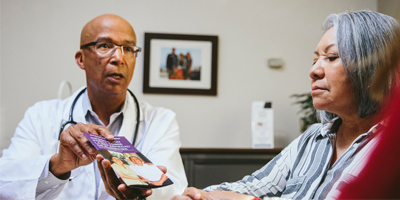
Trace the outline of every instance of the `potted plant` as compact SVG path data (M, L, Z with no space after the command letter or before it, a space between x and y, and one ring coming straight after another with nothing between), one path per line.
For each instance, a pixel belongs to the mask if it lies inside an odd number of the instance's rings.
M313 105L312 97L310 91L309 93L299 94L294 94L289 97L296 98L297 101L293 103L295 104L299 104L301 108L298 114L303 114L303 117L300 118L300 124L301 132L304 132L311 124L318 123L318 120L316 110Z

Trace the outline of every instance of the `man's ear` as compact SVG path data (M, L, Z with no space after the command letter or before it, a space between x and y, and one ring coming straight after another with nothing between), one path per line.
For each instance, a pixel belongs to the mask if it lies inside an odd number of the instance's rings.
M75 57L76 62L80 69L81 68L83 70L85 70L85 67L83 61L83 54L82 50L80 50L76 52Z

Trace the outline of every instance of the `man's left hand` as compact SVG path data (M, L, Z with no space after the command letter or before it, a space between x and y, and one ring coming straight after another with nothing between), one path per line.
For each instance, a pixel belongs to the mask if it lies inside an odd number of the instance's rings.
M138 196L146 197L151 195L153 190L149 189L145 189L131 188L122 182L122 180L118 179L112 169L111 164L109 160L105 159L99 154L96 157L97 162L100 173L107 192L109 194L117 199L134 199L140 197Z

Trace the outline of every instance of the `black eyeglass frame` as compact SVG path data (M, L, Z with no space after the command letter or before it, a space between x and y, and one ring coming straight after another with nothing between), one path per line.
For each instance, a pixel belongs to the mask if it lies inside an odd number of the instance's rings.
M93 41L95 42L91 42L80 46L80 49L86 48L90 46L95 46L97 43L102 42L104 41ZM134 56L135 58L137 57L137 53L141 52L142 50L142 48L138 46L132 45L131 46L138 48L138 51L136 52L134 52ZM106 43L110 43L115 45L115 46L119 46L123 52L123 46L125 45L120 45L110 42L103 42ZM115 47L113 51L113 54L116 49L116 47ZM124 52L123 54L125 55Z

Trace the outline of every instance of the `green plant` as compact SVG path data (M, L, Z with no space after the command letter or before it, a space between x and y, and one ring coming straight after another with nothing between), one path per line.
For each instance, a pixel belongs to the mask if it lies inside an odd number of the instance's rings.
M298 114L302 113L303 117L300 118L301 132L303 132L311 125L318 122L316 110L313 105L313 103L311 93L305 93L303 94L294 94L289 97L294 98L298 101L294 102L294 104L299 104L301 108Z

